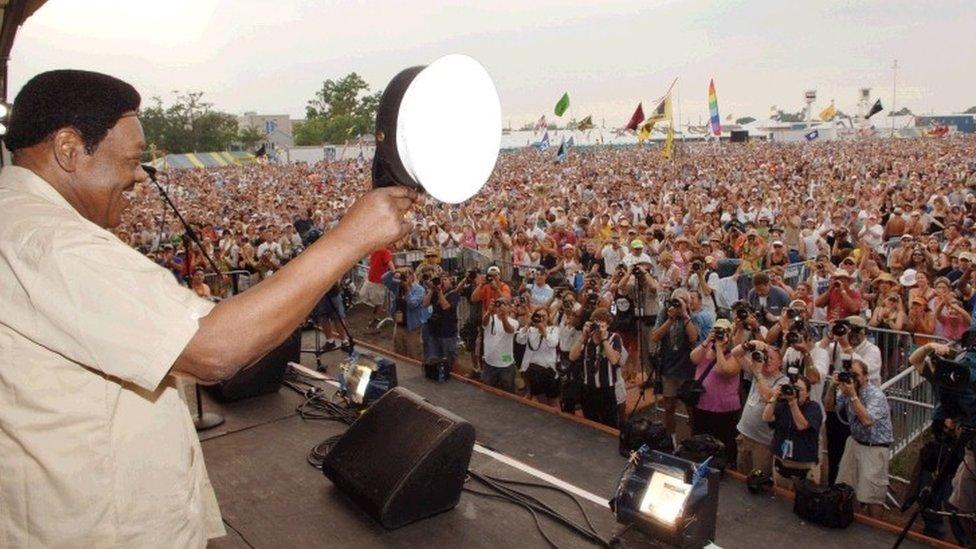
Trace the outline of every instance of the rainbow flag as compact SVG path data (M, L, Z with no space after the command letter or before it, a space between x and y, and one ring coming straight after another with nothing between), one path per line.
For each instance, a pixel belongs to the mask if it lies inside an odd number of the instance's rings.
M708 102L710 114L710 121L711 131L714 136L721 136L721 125L714 81L712 78L708 90Z

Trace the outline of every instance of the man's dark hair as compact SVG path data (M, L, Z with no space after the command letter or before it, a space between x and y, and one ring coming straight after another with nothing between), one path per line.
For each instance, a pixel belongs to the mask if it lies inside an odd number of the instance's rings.
M764 272L759 272L754 275L753 280L753 285L755 286L769 284L770 282L770 278L768 274Z
M108 132L124 114L138 110L142 98L132 85L111 76L95 72L76 70L55 70L38 74L26 83L17 95L12 107L9 128L4 140L9 150L14 151L41 143L57 130L67 127L76 128L84 141L86 153L93 154Z

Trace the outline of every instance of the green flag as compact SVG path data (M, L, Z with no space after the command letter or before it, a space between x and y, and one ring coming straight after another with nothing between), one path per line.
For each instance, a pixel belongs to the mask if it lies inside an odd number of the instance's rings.
M555 107L554 112L557 117L561 117L569 107L570 103L568 92L567 92L560 98Z

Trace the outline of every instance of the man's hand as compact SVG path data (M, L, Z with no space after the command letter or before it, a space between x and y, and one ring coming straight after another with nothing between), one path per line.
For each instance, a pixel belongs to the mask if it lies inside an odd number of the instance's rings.
M340 231L352 240L362 242L364 248L371 251L401 239L408 234L412 227L412 223L404 219L405 215L417 201L418 195L416 191L402 186L376 188L361 196L345 213L336 230Z
M933 353L939 356L948 356L952 351L950 347L945 344L937 343L933 342L928 344L929 347Z
M856 394L856 390L853 381L846 383L840 382L836 373L834 376L834 380L841 392L843 394L849 398L853 398Z

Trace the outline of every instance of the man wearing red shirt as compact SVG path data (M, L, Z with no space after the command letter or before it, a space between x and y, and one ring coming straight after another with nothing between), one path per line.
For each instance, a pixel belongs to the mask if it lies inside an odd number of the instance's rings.
M387 295L387 289L382 283L382 277L386 272L394 270L393 255L392 251L388 246L375 251L370 255L368 275L360 291L362 301L373 307L373 317L368 328L375 328L386 315L384 308Z
M838 269L832 275L829 290L821 294L815 301L816 307L827 307L827 321L832 322L838 319L861 314L862 300L859 291L851 287L852 277L845 269Z

